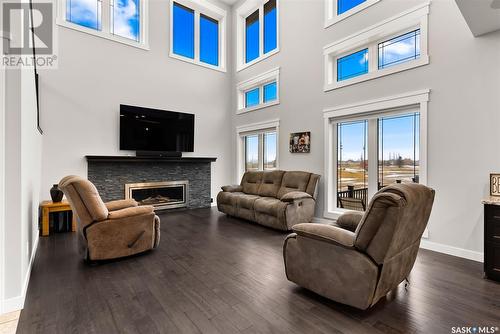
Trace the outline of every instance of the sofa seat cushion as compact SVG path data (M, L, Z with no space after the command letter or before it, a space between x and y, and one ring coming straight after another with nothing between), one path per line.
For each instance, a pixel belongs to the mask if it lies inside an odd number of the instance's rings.
M237 196L237 204L238 208L246 209L250 210L254 210L254 204L256 200L260 198L259 196L255 195L242 194Z
M240 192L220 192L216 201L220 204L230 205L236 207L237 203L237 200L238 196L245 195L244 193Z
M276 217L283 215L286 208L287 204L275 198L269 197L261 197L255 201L254 207L255 211Z

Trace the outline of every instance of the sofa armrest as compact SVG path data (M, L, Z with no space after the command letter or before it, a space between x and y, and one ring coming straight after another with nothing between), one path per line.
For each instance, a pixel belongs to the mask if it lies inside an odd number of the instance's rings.
M142 215L151 213L154 211L153 206L138 206L136 207L131 207L119 210L109 212L108 219L113 220L117 219L121 219L134 216Z
M221 189L225 192L241 192L243 189L244 188L240 185L228 185L226 186L222 186Z
M345 229L330 225L313 223L304 223L293 226L293 230L297 235L306 237L339 245L350 248L354 248L355 235L354 233Z
M363 218L364 214L363 212L348 212L343 214L339 217L338 218L336 222L339 226L350 231L354 232L362 218Z
M133 199L127 199L125 200L117 200L106 202L105 205L107 207L108 211L112 211L119 210L130 207L134 207L138 206L138 203Z
M312 196L305 192L297 191L293 191L285 194L280 198L281 201L286 202L292 202L296 200L311 198L312 198Z

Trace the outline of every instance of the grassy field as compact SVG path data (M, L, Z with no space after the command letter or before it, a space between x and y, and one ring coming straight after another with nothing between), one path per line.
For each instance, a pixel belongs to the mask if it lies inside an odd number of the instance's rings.
M347 185L354 185L355 189L367 187L368 177L368 169L365 170L361 167L359 162L355 163L343 163L341 167L338 170L338 175L340 179L341 186L339 190L342 191L347 190ZM383 186L385 186L394 183L398 180L400 180L404 183L409 182L413 182L412 178L414 177L414 169L413 165L403 165L400 167L393 165L394 166L389 166L379 167L379 182L383 182ZM416 175L418 175L418 166L416 166Z

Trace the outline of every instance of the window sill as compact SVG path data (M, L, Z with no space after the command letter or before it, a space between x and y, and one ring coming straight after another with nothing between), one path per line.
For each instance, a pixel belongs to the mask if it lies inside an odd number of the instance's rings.
M379 2L381 0L368 0L363 3L339 15L334 14L333 17L329 17L325 18L325 22L324 27L325 29L349 17L354 15L359 12Z
M330 83L325 85L324 90L325 92L366 81L371 80L388 75L408 70L429 64L429 56L425 55L416 60L390 67L381 70L377 70L364 75L343 81Z
M57 20L57 25L62 27L81 32L91 35L129 46L137 48L148 51L150 50L149 44L145 43L136 42L131 40L114 35L109 34L104 32L83 27L63 20Z
M277 105L280 103L279 100L275 100L273 101L261 104L255 106L242 109L240 109L235 113L238 114L243 114L261 109L272 106Z
M255 59L248 63L243 64L239 64L237 68L237 72L241 71L261 61L274 55L279 52L279 47L277 47L277 48Z
M210 69L221 72L226 72L226 68L219 66L215 66L198 61L189 58L174 54L173 52L170 52L169 55L171 58L183 61L191 64L196 65Z

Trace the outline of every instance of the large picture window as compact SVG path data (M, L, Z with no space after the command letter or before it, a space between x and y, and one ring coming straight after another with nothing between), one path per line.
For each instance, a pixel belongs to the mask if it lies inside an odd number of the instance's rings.
M427 129L426 125L429 90L404 94L332 108L325 111L326 146L325 195L326 200L325 217L336 218L346 210L366 211L370 199L382 188L397 183L427 183L426 145Z
M177 0L171 2L171 37L170 56L177 59L221 71L225 71L225 33L226 11L208 2L202 1Z
M59 15L57 19L58 24L62 26L133 46L144 48L148 48L147 41L147 0L62 0L58 1L59 7Z
M419 182L418 172L419 164L419 112L411 112L407 114L398 114L393 116L377 117L353 121L344 121L336 123L337 129L337 185L338 207L347 209L364 211L368 202L369 178L369 171L368 166L378 166L378 175L376 191L388 185L395 183ZM378 151L378 161L373 161L374 154L370 160L368 146L369 137L371 142L378 143L370 148Z
M237 71L245 68L273 54L278 51L278 0L268 0L260 3L257 7L254 2L248 1L242 4L237 10Z

